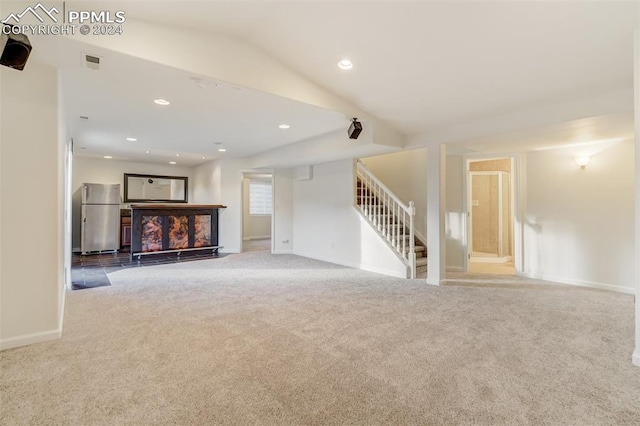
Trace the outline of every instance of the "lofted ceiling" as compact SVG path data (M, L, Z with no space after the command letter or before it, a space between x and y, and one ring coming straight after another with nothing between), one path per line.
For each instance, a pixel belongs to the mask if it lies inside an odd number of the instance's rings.
M633 87L633 30L639 26L639 1L592 2L572 1L399 1L247 1L233 2L180 1L119 3L132 18L227 34L247 41L314 81L407 134L413 134L507 113L517 109L526 109ZM335 64L345 56L355 64L351 72L340 71Z
M446 134L446 129L519 111L527 111L633 88L633 30L640 26L640 1L594 2L568 1L318 1L308 0L264 1L90 1L91 7L126 11L127 18L225 35L247 42L306 78L394 127L405 135ZM162 162L179 152L189 166L221 155L248 156L347 127L348 119L340 114L111 52L94 48L89 53L103 56L100 72L80 67L81 43L57 43L43 38L43 60L61 65L67 108L78 143L91 155L111 155L127 159ZM479 151L526 150L584 142L585 137L606 140L632 136L633 117L619 112L633 110L632 98L623 98L611 116L593 117L535 129L463 141L463 145ZM337 61L347 57L355 64L349 72L338 69ZM171 99L171 107L158 107L151 102L156 98ZM284 132L276 126L284 121L292 127ZM221 145L230 150L223 155L216 151ZM137 142L126 142L125 137L137 137Z

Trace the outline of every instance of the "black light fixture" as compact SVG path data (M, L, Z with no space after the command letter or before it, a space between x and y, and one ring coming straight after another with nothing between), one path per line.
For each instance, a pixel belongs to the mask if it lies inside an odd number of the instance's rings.
M358 118L353 118L350 126L348 130L348 135L350 139L357 139L362 130L362 124L356 119Z

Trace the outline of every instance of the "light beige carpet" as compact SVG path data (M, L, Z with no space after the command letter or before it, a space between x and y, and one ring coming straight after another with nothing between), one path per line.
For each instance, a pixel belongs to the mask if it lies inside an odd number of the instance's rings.
M124 270L109 275L114 286L67 293L64 339L0 353L0 424L90 425L337 424L627 425L640 424L640 368L632 366L630 358L633 347L633 297L625 294L550 285L506 276L493 278L489 286L484 276L453 276L449 286L431 287L420 281L395 279L289 255L272 256L262 251L203 261Z

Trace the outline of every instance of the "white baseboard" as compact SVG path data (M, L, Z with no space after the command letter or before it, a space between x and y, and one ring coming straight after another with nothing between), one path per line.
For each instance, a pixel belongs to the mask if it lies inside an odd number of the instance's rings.
M293 254L300 256L345 266L350 267L355 269L359 269L384 275L400 278L407 279L406 271L402 272L383 268L379 268L371 266L348 262L340 261L337 259L331 259L327 257L319 256L312 254L293 250ZM403 269L407 267L403 265Z
M272 254L293 254L293 250L289 249L287 250L274 250L273 249Z
M464 272L464 268L460 266L446 266L446 271L451 272Z
M243 237L243 241L258 240L267 239L271 239L271 235L267 235L263 236L259 236Z
M51 331L29 334L21 336L17 336L12 338L0 340L0 351L3 350L10 349L33 344L58 339L62 337L62 330L53 330Z
M639 367L640 367L640 348L633 353L632 360L633 364Z
M575 286L593 288L617 292L634 295L635 293L635 289L622 287L608 284L586 281L559 277L546 274L526 273L517 273L518 276L563 284L571 285Z
M363 265L358 266L354 266L355 268L384 275L405 279L407 278L407 272L401 273L403 272L396 271L380 268L369 266Z

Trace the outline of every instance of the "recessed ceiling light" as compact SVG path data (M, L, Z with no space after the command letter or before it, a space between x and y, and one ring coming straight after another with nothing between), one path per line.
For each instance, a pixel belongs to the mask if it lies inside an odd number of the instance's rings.
M353 65L351 61L348 59L343 59L337 63L340 69L344 70L348 70L352 69Z
M148 150L146 150L145 153L148 154L151 152Z
M219 148L218 151L221 152L225 152L228 150L224 148Z
M170 104L170 102L164 99L158 99L154 100L154 102L159 105L166 106Z
M203 160L207 158L204 156L201 157Z
M178 153L177 152L176 157L180 157L180 154Z
M281 129L289 129L290 127L290 125L286 124L282 123L284 124L280 124L278 127Z
M126 140L132 142L138 141L137 140L137 138L129 137L127 137Z
M178 164L174 161L170 161L169 164L176 165L174 164Z
M112 159L112 156L109 156L105 155L104 158L107 159Z

